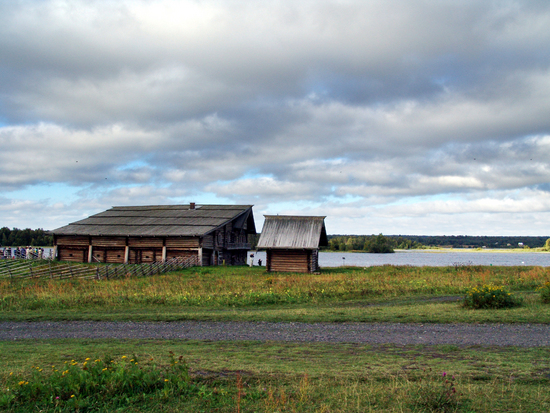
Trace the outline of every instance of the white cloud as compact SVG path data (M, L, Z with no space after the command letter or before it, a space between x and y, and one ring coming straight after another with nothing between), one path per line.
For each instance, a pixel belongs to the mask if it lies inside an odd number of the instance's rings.
M88 1L24 0L0 3L0 184L5 224L23 226L31 220L26 212L41 205L44 223L63 225L65 220L119 204L168 203L203 199L256 204L259 211L308 211L327 216L336 232L465 233L531 232L531 222L541 234L550 231L547 218L550 169L550 55L546 52L550 36L550 5L536 1L446 3L432 0L387 2L375 0L277 2L142 0ZM58 189L47 195L48 185L72 188L64 198ZM45 197L38 203L39 195L24 198L32 190Z

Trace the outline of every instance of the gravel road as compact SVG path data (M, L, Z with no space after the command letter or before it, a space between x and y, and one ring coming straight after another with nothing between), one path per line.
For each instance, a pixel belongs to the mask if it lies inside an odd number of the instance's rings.
M281 323L259 322L205 322L195 321L173 322L106 322L74 321L72 322L0 322L0 340L45 339L77 338L84 339L166 339L227 341L251 340L266 341L346 343L394 344L399 345L428 345L449 344L461 346L502 346L541 347L550 345L550 325L546 324L409 324L387 323Z

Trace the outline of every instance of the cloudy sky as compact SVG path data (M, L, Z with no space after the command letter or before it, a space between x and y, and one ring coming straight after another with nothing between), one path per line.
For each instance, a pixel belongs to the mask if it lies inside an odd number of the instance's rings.
M261 228L264 214L325 215L328 234L550 235L550 5L549 1L335 0L242 1L236 0L0 0L0 226L53 229L114 206L188 203L253 204L257 227Z

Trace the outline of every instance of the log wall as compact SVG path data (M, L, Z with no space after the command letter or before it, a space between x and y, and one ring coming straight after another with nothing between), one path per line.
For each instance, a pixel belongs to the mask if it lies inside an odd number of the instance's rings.
M312 269L311 264L311 250L274 250L267 250L267 271L286 272L295 272L304 273L311 272Z
M81 248L70 248L59 246L58 249L58 253L59 259L63 261L80 262L87 262L88 247L83 249Z
M126 245L126 238L124 237L92 237L92 246L105 247L120 247L124 248Z
M133 247L140 247L144 248L153 247L162 247L164 242L163 238L155 237L148 238L146 237L129 237L128 240L128 246Z
M176 238L166 238L166 247L170 249L178 249L195 248L199 248L199 237L180 237Z
M57 237L56 241L59 246L63 245L70 246L88 246L90 242L89 237L85 236L59 236L61 237Z
M230 240L229 236L238 237L231 232L231 224L227 228L223 228L202 238L198 237L119 237L97 236L58 236L55 240L58 252L58 259L63 261L88 262L90 245L92 249L93 261L108 263L124 263L126 251L128 247L128 263L148 263L162 261L164 247L166 252L166 259L178 257L185 257L198 256L201 248L203 249L202 260L202 265L217 265L219 261L230 265L246 263L246 250L232 249L228 251L226 245Z

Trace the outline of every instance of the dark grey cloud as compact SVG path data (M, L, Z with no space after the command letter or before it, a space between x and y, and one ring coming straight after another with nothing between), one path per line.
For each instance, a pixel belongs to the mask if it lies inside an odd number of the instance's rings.
M550 148L550 4L539 1L478 2L402 1L317 1L262 3L238 1L35 1L0 2L0 184L6 196L0 203L5 216L17 223L23 210L47 204L53 221L72 208L74 216L117 203L165 203L190 201L253 202L263 211L304 211L376 218L380 224L392 229L392 217L407 228L429 226L431 211L443 221L465 216L477 232L487 214L502 214L517 228L530 224L528 212L519 219L511 216L530 208L541 217L549 212ZM47 194L49 185L70 187L71 197L61 201ZM340 232L356 228L342 219ZM460 225L447 225L448 231L455 231Z

